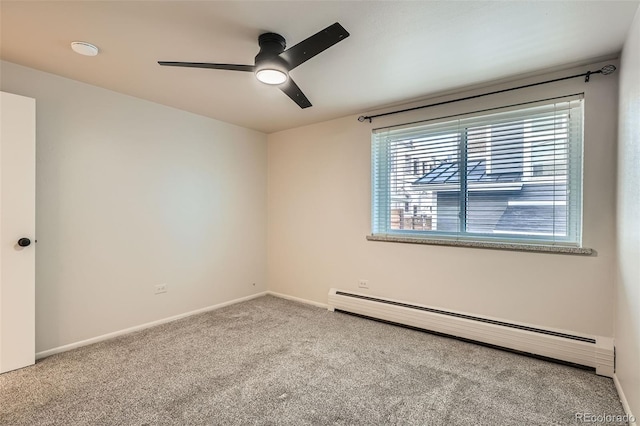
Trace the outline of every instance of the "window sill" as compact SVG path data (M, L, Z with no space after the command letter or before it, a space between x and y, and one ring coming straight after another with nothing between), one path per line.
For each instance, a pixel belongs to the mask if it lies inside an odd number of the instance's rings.
M511 243L501 242L455 240L439 239L426 239L404 236L389 236L369 235L365 238L370 241L419 244L449 246L458 247L477 248L531 252L578 255L590 256L595 254L594 250L590 248L562 246Z

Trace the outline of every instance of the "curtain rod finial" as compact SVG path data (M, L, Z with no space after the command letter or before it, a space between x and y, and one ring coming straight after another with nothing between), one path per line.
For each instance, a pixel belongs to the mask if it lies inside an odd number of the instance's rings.
M612 73L617 69L614 65L608 64L601 68L601 70L600 70L603 75L607 75Z

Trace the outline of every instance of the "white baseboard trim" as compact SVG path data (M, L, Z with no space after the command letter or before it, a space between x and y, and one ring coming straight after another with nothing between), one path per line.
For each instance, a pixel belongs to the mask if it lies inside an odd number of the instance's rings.
M627 400L620 382L616 374L614 372L613 376L613 380L620 399L622 405L625 412L630 419L634 419L634 421L629 421L628 426L637 426L637 419L634 417Z
M306 299L296 297L284 294L271 291L267 291L266 293L273 296L302 303L307 304L326 309L328 308L328 305L323 303L313 301Z
M167 323L194 315L222 308L231 305L257 298L265 295L269 292L264 291L259 293L221 303L165 318L120 330L69 344L57 347L36 353L36 361L49 356L110 339L155 326Z

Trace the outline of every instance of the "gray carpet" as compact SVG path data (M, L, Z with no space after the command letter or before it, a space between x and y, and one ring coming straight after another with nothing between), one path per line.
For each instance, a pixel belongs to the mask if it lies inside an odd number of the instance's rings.
M266 425L365 425L388 424L419 425L549 425L576 424L575 413L624 415L611 379L590 372L451 339L389 325L267 296L42 359L34 366L0 375L0 425Z

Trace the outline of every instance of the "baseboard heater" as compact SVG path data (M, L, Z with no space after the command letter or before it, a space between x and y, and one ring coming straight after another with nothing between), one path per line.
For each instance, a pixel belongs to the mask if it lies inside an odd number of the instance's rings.
M327 308L331 311L340 311L432 332L443 334L494 346L587 367L594 368L598 375L613 377L614 369L614 350L612 338L582 335L562 330L556 330L519 323L510 322L493 318L476 316L470 314L445 310L386 298L376 297L349 291L330 289Z

